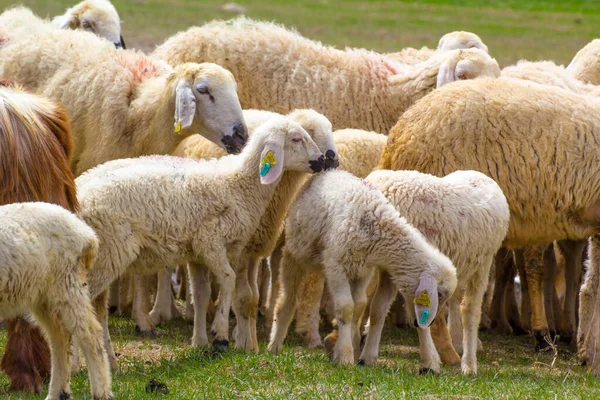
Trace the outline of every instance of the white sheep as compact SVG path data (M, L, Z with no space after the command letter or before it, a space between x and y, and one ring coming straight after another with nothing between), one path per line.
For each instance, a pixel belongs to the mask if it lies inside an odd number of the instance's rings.
M495 80L484 80L457 83L437 90L417 103L399 119L398 123L391 132L379 166L384 169L415 170L440 176L466 169L482 172L494 179L502 189L510 207L511 217L508 233L503 245L508 248L518 248L565 239L583 239L600 232L598 228L600 192L600 169L598 165L600 121L597 115L600 99L591 96L579 95L566 90L515 79L500 78ZM593 357L594 343L589 341L579 347L595 373L600 373L600 358ZM583 300L586 287L594 290L593 285L583 286L580 314L590 304ZM592 260L590 270L600 260Z
M121 27L119 15L113 5L107 0L85 0L68 9L65 14L54 18L51 22L37 17L30 9L21 6L6 10L0 16L0 24L13 40L37 33L45 33L58 28L63 29L77 29L90 32L111 42L117 47L125 48L125 44L121 34Z
M153 56L175 65L185 62L214 62L230 70L238 81L240 101L243 107L286 113L298 108L311 108L325 115L332 123L335 129L358 128L387 134L398 118L413 102L432 90L451 81L481 77L499 77L500 71L497 62L486 53L476 48L443 52L416 66L407 66L390 57L361 49L339 50L305 38L295 32L273 23L259 22L242 17L233 20L212 22L200 27L193 27L170 38L153 52Z
M393 58L405 64L414 65L427 60L436 54L436 52L461 49L476 48L488 53L488 48L482 41L479 36L473 33L464 31L455 31L446 34L439 40L437 49L432 49L425 47L419 49L413 48L405 48L398 52L387 53L386 56Z
M136 164L116 170L101 166L88 172L76 180L81 208L79 216L95 229L100 241L97 261L88 276L92 299L105 291L114 280L127 271L143 274L155 272L167 265L195 262L206 266L215 276L221 287L220 300L212 331L215 336L214 347L228 347L228 317L235 281L235 273L233 269L246 243L255 230L263 213L277 190L283 170L306 172L321 170L324 157L307 133L297 124L282 117L268 121L257 130L241 154L210 161L199 161L166 156L144 157ZM206 328L197 326L201 321L195 321L194 336L206 334ZM107 349L111 347L105 319L104 324ZM109 359L115 364L114 353L109 350ZM192 278L197 269L191 267Z
M87 32L57 30L41 35L34 35L16 42L10 41L0 48L0 76L18 81L33 91L61 102L66 108L71 118L75 149L72 165L76 175L108 160L151 154L170 154L182 139L194 133L199 133L216 143L222 144L231 152L237 151L247 138L241 107L236 92L236 84L231 73L214 64L183 64L173 68L166 64L130 50L120 50L104 45L105 41Z
M4 317L14 317L31 311L36 321L44 330L51 345L52 371L47 400L70 398L69 347L73 336L84 351L87 362L93 399L111 399L110 374L106 353L101 339L102 329L92 309L85 275L92 267L98 246L98 240L92 229L71 213L59 206L47 203L16 203L0 207L0 305L0 314Z
M589 83L595 85L600 85L600 39L594 39L580 50L579 50L571 62L566 68L566 71L576 78L586 83Z
M407 221L421 232L429 242L450 258L456 268L458 285L454 296L448 301L452 339L459 352L463 351L462 372L473 374L477 373L477 338L483 298L487 285L492 262L506 235L509 222L509 209L505 196L495 181L483 174L475 171L458 171L441 178L413 171L398 171L376 170L365 179L376 186ZM380 336L389 307L397 291L387 275L382 274L370 308L370 325L361 357L365 363L376 362Z
M277 303L268 350L274 353L280 351L295 308L296 292L307 270L318 270L325 274L335 306L335 312L339 330L339 338L334 349L334 359L343 364L352 364L360 353L359 321L366 304L366 289L375 270L385 271L409 301L418 300L414 310L419 320L422 357L438 353L423 350L434 347L427 332L438 311L453 294L457 284L456 271L450 260L430 245L422 235L402 218L398 212L373 185L342 171L328 171L314 178L302 190L289 210L286 222L286 244L282 261L281 278L282 289ZM422 359L421 367L434 369L439 368L439 358Z

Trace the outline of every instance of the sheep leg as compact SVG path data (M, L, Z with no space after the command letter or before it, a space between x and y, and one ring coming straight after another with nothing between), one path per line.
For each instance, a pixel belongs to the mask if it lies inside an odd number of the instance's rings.
M513 265L513 270L511 273L511 278L507 284L506 288L505 297L505 312L507 316L508 322L512 329L513 334L518 335L526 335L528 332L523 328L521 319L521 315L517 301L516 292L516 286L515 279L516 273L514 263Z
M395 300L391 306L390 317L394 326L401 328L406 328L410 327L408 315L406 312L406 303L404 298L402 294L398 293Z
M480 321L482 305L485 292L489 277L489 269L491 268L492 258L484 262L483 266L477 269L478 272L471 278L467 285L461 308L463 327L463 354L461 362L461 369L464 374L477 374L477 356L476 356L478 345L478 329Z
M136 323L136 331L144 337L148 337L153 339L157 336L150 318L149 313L150 309L149 302L150 297L148 277L149 276L135 273L133 277L134 283L134 297L132 315L133 318Z
M269 299L268 298L266 313L266 323L267 327L271 327L274 319L274 310L280 295L280 278L282 255L282 250L283 244L279 243L272 253L270 257L271 283Z
M120 292L121 292L120 287L120 278L118 278L110 285L110 290L108 308L110 315L121 315Z
M583 284L580 291L579 300L579 324L577 332L577 342L579 357L591 365L591 361L595 359L595 354L589 346L588 333L594 332L590 328L592 319L594 315L594 309L598 294L598 287L600 284L600 275L598 270L600 265L600 237L594 235L590 240L588 251L588 263Z
M366 308L367 300L367 296L366 292L372 276L367 277L367 278L352 282L350 286L352 298L354 305L354 314L351 328L352 342L354 353L353 362L359 360L361 352L360 341L361 343L361 323L364 312Z
M549 334L548 324L544 307L543 288L544 271L543 256L547 246L537 246L525 249L525 271L528 285L528 289L531 301L531 306L532 316L531 321L533 332L536 342L536 351L542 350L548 347L545 337Z
M583 267L583 256L587 240L576 241L566 240L557 242L565 257L565 298L563 320L565 322L561 327L560 333L561 339L568 343L572 342L575 335L577 324L576 317L577 307L577 292L581 284L581 275Z
M361 355L358 362L360 364L374 364L378 357L378 353L381 336L387 314L389 310L390 306L396 295L397 289L391 279L390 275L384 271L380 271L379 282L372 297L369 313L368 329Z
M424 374L432 372L435 374L439 373L441 361L432 338L430 328L418 328L419 345L420 349L420 366L419 373Z
M270 288L271 275L270 268L269 264L266 257L262 258L259 269L260 273L259 274L259 311L263 316L266 315L266 311L268 306L268 300Z
M515 265L516 265L520 280L520 289L521 297L520 314L521 326L526 331L531 331L531 321L532 317L531 312L531 304L529 288L525 266L525 258L524 249L518 249L514 251L515 259Z
M119 302L118 315L131 314L132 304L133 284L132 273L126 273L119 277Z
M450 332L446 323L445 308L440 311L428 329L437 350L436 353L441 360L445 365L458 365L461 363L461 359L453 346ZM428 343L426 342L421 347L422 351L427 351L428 347ZM438 372L438 369L433 371Z
M457 353L463 354L463 327L461 313L460 300L463 296L462 290L460 293L456 293L448 302L448 325L450 333L453 346Z
M216 252L212 258L207 258L206 264L213 274L220 286L219 301L216 314L211 329L211 334L214 338L213 343L213 347L219 350L226 350L229 345L228 335L229 327L229 316L236 279L236 275L228 261L225 249L221 251Z
M333 360L339 364L344 365L352 365L354 362L354 355L352 331L353 318L355 309L352 294L351 286L344 274L340 274L339 269L334 273L326 270L326 278L328 282L329 288L334 300L336 318L338 329L338 338L333 349Z
M70 389L70 383L69 353L71 342L70 334L66 331L62 321L57 320L57 316L50 307L33 308L33 314L36 320L44 329L48 337L50 343L51 359L51 374L48 394L45 400L66 399L71 398Z
M117 371L119 368L118 361L112 346L108 325L108 316L107 303L108 291L104 291L95 298L92 302L97 318L102 326L102 330L104 343L104 349L106 350L107 356L110 366L113 371Z
M260 297L259 276L260 271L268 267L263 258L257 258L249 265L248 276L250 287L252 292L250 313L249 316L249 322L251 346L253 348L258 352L257 323Z
M321 345L321 339L319 333L320 307L322 297L325 285L325 275L320 271L309 271L303 281L297 296L296 319L296 332L304 338L305 343L308 348L314 348Z
M556 265L556 261L554 253L554 245L551 243L546 249L543 254L543 264L544 268L543 279L543 293L544 307L546 314L546 318L548 323L548 327L551 337L555 336L557 332L556 322L554 319L554 311L553 307L554 295L554 284L557 266Z
M500 248L495 257L495 281L493 298L491 303L489 316L491 320L491 328L494 332L502 334L510 334L512 330L507 318L505 311L505 302L506 288L510 280L514 278L513 259L512 254L507 248Z
M195 263L188 264L189 282L189 287L192 291L187 297L193 305L194 317L193 316L194 324L192 340L192 346L199 347L208 345L207 326L207 309L211 294L211 289L209 271L205 266Z
M158 273L158 277L157 288L154 306L149 315L152 324L157 325L181 316L174 304L174 300L172 288L172 278L173 272L170 267L167 267Z
M71 351L72 349L71 366L71 373L75 373L75 372L79 371L80 367L79 360L79 347L75 341L74 343L73 341Z
M251 315L256 315L256 310L253 303L253 295L249 277L252 263L259 262L251 256L243 256L240 261L240 266L236 272L235 291L234 296L233 307L236 317L235 339L236 345L236 349L258 352L258 345L253 346L251 335L250 321Z
M281 269L279 277L280 284L280 288L274 311L274 316L268 349L271 353L276 354L281 350L296 308L296 294L301 283L304 273L301 265L290 255L286 253L282 260Z

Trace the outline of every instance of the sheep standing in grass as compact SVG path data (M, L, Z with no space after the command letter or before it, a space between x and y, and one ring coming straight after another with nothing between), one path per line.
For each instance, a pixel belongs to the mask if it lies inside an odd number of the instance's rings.
M454 342L454 346L462 353L462 373L477 373L477 338L483 298L487 285L492 262L506 235L509 222L509 208L502 190L492 179L479 172L471 171L458 171L441 178L413 171L392 171L378 170L370 174L365 180L376 186L407 221L421 232L429 242L450 258L456 268L458 285L455 294L449 301L452 341L445 335L448 342ZM380 336L389 307L397 291L388 274L382 273L371 304L369 329L360 359L367 363L374 363L377 357ZM433 323L442 324L441 318ZM461 305L462 321L459 311Z
M420 328L421 349L423 357L433 354L425 349L434 347L427 335L430 326L438 311L452 295L456 287L456 271L450 260L430 245L418 231L406 222L382 194L371 185L343 171L329 171L314 178L300 193L289 211L286 223L286 244L282 261L281 278L282 291L278 300L268 349L275 354L280 351L295 309L296 292L307 270L318 270L325 274L334 303L339 329L339 338L334 349L334 359L341 364L352 364L360 353L360 340L359 321L366 304L366 289L375 270L385 271L408 300L419 299L414 308ZM435 369L440 359L422 358L421 367Z
M393 58L402 63L410 65L414 65L427 60L434 56L437 52L473 48L478 48L488 54L488 48L476 34L464 31L455 31L444 35L439 41L437 49L432 49L425 47L419 49L413 48L406 48L398 52L391 53L387 53L386 56Z
M48 32L58 28L63 29L76 29L90 32L111 42L117 47L126 48L121 32L120 18L114 6L107 0L85 0L68 9L65 14L54 18L51 23L34 15L30 9L23 7L17 7L4 11L0 16L0 24L6 31L12 39L21 38L31 34Z
M600 122L596 111L600 105L600 100L594 97L578 95L566 90L519 80L502 78L497 80L485 80L458 83L436 91L417 103L403 115L391 133L380 164L382 169L413 170L443 176L460 169L476 170L493 178L503 190L509 204L511 215L508 233L503 245L512 248L541 244L563 239L582 239L600 232L598 227L600 196L599 142ZM595 349L592 341L579 346L582 353L596 374L600 372L600 360L591 353ZM590 312L592 305L582 300L580 313ZM543 333L534 325L534 333L539 336ZM591 260L592 269L598 260ZM582 288L582 299L586 295Z
M285 113L298 108L311 108L325 115L332 123L334 128L358 128L387 134L398 118L413 102L439 86L455 80L482 77L498 77L500 72L497 62L480 49L456 50L440 53L418 66L408 66L384 55L360 49L339 50L305 38L297 33L272 23L258 22L241 17L233 20L212 22L200 27L194 27L169 39L154 51L153 56L175 65L186 62L214 62L230 70L238 81L241 105L245 108L253 108Z
M309 136L299 125L284 118L276 118L262 125L239 156L224 157L218 160L202 161L163 156L141 158L138 164L119 169L112 169L105 165L89 171L77 180L79 198L81 205L80 217L96 230L100 243L98 257L94 267L87 275L92 299L105 291L114 280L127 271L143 274L156 272L165 266L191 262L204 266L214 274L221 287L220 301L212 329L215 339L212 345L218 348L228 346L228 317L235 281L235 266L246 243L256 229L261 217L278 189L278 184L284 171L313 172L323 168L323 155ZM202 271L190 267L194 297L203 289L194 284L196 275ZM195 321L194 336L206 335L206 326L197 326L204 321ZM111 345L104 311L103 320L107 348ZM109 357L114 364L114 353L109 350Z
M56 205L45 203L18 203L0 206L0 266L0 316L13 317L30 311L46 333L51 346L52 367L48 399L66 399L70 397L70 379L69 356L71 337L75 338L83 350L87 361L93 398L99 400L111 399L109 366L101 338L102 329L95 316L90 301L86 280L86 272L92 267L98 246L98 241L92 229L68 211Z
M38 94L44 94L64 104L71 118L75 149L72 166L76 175L105 161L149 154L170 154L182 139L194 133L199 133L227 148L229 152L236 152L245 143L247 136L241 108L236 92L236 83L229 72L214 64L182 64L173 69L167 65L130 50L122 50L104 46L105 41L85 32L56 30L42 35L33 35L17 42L10 41L0 48L0 76L20 81Z

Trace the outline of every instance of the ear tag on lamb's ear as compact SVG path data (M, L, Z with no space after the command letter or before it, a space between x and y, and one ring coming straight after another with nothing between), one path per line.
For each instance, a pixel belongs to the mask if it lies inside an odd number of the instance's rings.
M273 152L272 151L268 151L264 158L262 159L261 164L260 176L263 177L267 174L272 166L276 165L277 161L276 160Z
M428 321L429 317L429 309L428 311L427 309L423 311L420 317L420 319L419 323L422 325L426 325Z
M175 133L179 134L181 130L181 121L177 121L177 123L175 125Z
M431 305L431 301L428 294L427 290L423 290L419 295L418 297L414 299L414 303L421 306L430 307ZM428 310L425 310L427 313L428 314Z

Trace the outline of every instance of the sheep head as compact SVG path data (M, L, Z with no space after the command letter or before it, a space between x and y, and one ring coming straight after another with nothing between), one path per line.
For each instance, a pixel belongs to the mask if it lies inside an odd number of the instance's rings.
M478 48L488 54L488 48L482 41L479 36L473 33L464 31L455 31L444 35L439 41L438 46L438 50L454 50L461 49Z
M65 14L54 18L53 23L63 29L78 29L91 32L114 43L116 47L126 48L121 33L121 28L119 15L113 5L107 0L86 0L68 9Z
M485 52L476 48L471 49L455 50L443 53L441 56L444 60L440 66L437 78L437 88L454 81L459 80L475 79L485 77L496 78L500 76L500 69L498 63L490 56Z
M311 109L296 109L287 116L292 120L300 124L313 140L321 151L325 156L325 160L324 169L333 169L339 167L339 156L334 142L331 122L323 115Z
M414 309L418 326L422 328L428 327L433 321L439 311L453 294L457 285L456 271L449 259L447 262L443 263L436 268L432 268L431 271L425 272L420 277L417 288L414 293Z
M207 63L199 64L187 63L176 66L170 81L174 84L175 102L175 132L179 134L186 130L188 134L197 133L226 149L230 154L239 152L248 139L247 130L237 92L237 85L233 76L229 71L215 64Z
M589 83L595 85L600 85L600 39L595 39L579 50L571 62L566 68L566 71L570 73L573 77L586 83Z

